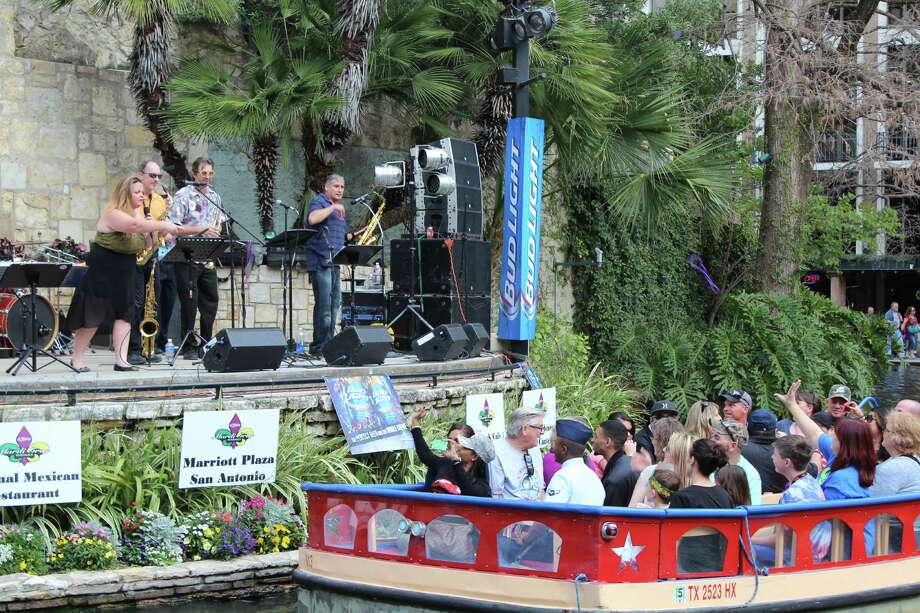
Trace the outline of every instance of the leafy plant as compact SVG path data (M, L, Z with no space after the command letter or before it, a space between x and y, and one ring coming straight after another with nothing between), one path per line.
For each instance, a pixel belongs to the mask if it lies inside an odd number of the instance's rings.
M158 512L138 510L122 520L121 559L130 564L164 566L177 563L182 561L182 550L180 546L182 531L173 520Z
M0 574L23 573L38 575L46 573L48 569L43 539L31 529L14 526L6 526L0 525Z
M240 525L250 530L255 537L258 553L267 553L291 550L299 548L303 544L305 537L305 530L303 524L290 505L280 501L258 496L254 496L243 502L238 516Z
M232 525L233 519L231 513L199 512L184 517L179 521L178 526L184 535L180 544L185 558L192 560L197 560L213 558L217 552L218 546L222 541L221 533Z
M72 570L95 570L113 568L117 563L117 553L115 539L110 531L98 525L82 524L74 527L72 531L62 534L52 543L53 548L48 554L51 569L57 572L64 572Z

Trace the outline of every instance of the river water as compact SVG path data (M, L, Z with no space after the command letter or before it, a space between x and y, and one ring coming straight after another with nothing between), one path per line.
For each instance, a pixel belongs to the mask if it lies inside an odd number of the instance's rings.
M906 398L920 400L920 365L896 364L891 369L881 385L877 390L875 396L883 410L893 408L898 401Z

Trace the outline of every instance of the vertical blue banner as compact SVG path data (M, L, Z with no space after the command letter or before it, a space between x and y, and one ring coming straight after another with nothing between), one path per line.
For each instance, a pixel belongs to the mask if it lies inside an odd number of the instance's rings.
M500 300L498 338L512 340L531 340L535 337L537 309L544 152L544 121L532 118L513 118L508 122L505 161L503 241L502 248L501 276L499 280Z

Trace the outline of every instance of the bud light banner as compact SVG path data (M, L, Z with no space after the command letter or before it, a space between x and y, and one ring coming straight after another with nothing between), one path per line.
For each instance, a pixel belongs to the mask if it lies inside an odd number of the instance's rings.
M325 381L337 415L352 454L360 454L374 452L413 449L414 445L412 437L406 426L403 411L389 376L354 376L352 377L326 377Z
M513 118L508 122L505 163L504 202L504 217L501 272L499 283L500 300L498 338L511 340L531 340L535 338L538 284L543 172L544 124L542 120L530 118Z

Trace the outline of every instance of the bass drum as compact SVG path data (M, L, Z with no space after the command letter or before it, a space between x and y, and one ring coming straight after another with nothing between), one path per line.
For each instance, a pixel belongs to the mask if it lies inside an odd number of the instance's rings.
M6 347L18 350L22 348L23 344L31 342L32 322L30 310L31 298L29 294L21 294L2 292L0 296L0 347ZM59 322L57 314L49 300L39 295L35 297L36 319L38 325L37 334L37 347L47 351L52 345L58 332Z

